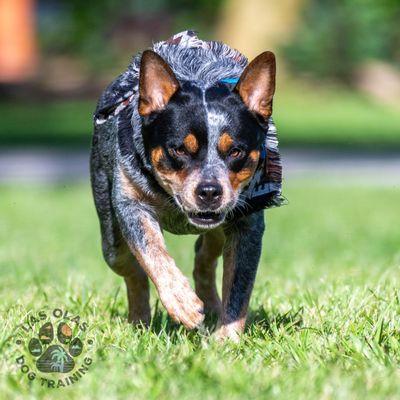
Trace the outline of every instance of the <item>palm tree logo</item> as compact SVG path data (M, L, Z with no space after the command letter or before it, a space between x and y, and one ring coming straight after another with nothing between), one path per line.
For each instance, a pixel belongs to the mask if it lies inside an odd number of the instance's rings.
M68 360L68 357L65 351L62 347L58 347L52 351L51 354L51 361L52 359L51 366L52 370L56 372L64 372L64 368L65 362L69 361Z
M28 345L29 351L32 356L36 358L36 367L41 372L49 373L53 372L62 373L67 373L71 371L75 368L75 363L74 358L79 356L83 350L83 342L77 337L73 338L72 330L66 323L62 322L58 325L56 336L52 324L49 322L41 327L39 331L39 338L32 338ZM61 344L51 344L55 338L55 335Z

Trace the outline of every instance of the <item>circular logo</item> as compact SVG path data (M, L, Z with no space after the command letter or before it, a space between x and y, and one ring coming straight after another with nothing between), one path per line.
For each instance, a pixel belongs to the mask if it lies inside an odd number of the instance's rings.
M89 325L78 315L72 315L58 307L48 312L43 310L31 315L17 327L13 340L17 348L15 360L18 369L30 381L38 381L43 386L50 388L60 388L73 385L80 381L90 370L92 359L91 355L93 342L89 334Z

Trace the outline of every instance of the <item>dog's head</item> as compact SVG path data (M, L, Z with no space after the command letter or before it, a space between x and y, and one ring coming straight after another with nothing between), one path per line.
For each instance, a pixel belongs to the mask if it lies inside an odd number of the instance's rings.
M237 205L240 192L250 181L257 167L265 135L262 123L267 121L272 112L272 100L275 89L275 58L272 52L264 52L253 60L243 72L234 90L230 90L226 85L218 84L204 91L194 84L186 82L180 84L168 64L153 51L148 50L143 53L141 63L139 87L139 113L143 118L143 137L147 156L153 167L156 178L160 184L173 198L186 215L190 223L200 228L213 228L222 223L227 213Z

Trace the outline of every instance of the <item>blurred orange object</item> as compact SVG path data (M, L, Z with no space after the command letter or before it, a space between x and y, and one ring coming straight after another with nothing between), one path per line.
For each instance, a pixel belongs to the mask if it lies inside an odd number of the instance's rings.
M35 15L35 0L0 0L0 82L19 82L28 79L35 73L37 64L37 49L36 38Z

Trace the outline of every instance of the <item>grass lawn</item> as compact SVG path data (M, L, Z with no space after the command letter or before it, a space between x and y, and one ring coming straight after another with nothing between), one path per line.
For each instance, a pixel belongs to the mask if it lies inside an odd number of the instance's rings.
M204 329L199 332L188 332L171 324L161 308L156 311L152 330L143 333L126 324L127 305L122 280L109 270L101 259L98 226L88 188L82 186L38 187L0 187L0 319L0 349L1 355L0 398L57 398L84 399L94 398L171 399L330 399L398 399L400 395L400 212L400 194L398 189L338 186L304 182L288 182L285 193L291 204L267 213L268 230L265 236L262 259L251 303L250 325L240 344L227 343L221 347L209 339ZM57 307L79 316L89 324L87 335L93 339L91 350L93 361L88 372L79 382L68 388L53 389L41 386L38 380L31 381L17 368L14 358L22 351L31 364L30 356L15 344L15 336L26 341L38 334L39 325L34 325L34 331L21 336L16 327L30 315ZM168 245L179 266L190 276L193 256L193 237L176 237L168 235ZM156 296L152 296L154 310Z
M284 87L278 86L274 106L274 117L280 133L280 140L283 145L303 146L303 145L352 147L400 149L400 113L398 109L391 108L385 105L372 102L359 94L338 88L330 88L314 87L286 82ZM90 101L69 101L45 103L0 103L1 122L0 127L0 144L13 146L22 145L31 145L76 146L89 145L92 131L92 116L95 106L95 100Z

